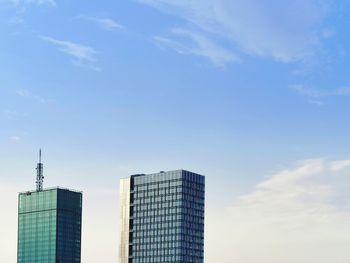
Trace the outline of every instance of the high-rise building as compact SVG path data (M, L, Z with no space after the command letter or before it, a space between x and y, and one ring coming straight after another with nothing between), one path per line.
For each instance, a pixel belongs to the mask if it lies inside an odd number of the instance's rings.
M18 208L18 236L17 263L80 263L81 259L82 193L61 188L43 189L43 178L42 174L43 170L43 166L40 159L37 170L38 171L37 190L19 193Z
M146 174L134 175L125 179L121 179L120 185L121 219L121 234L119 252L119 263L204 263L204 219L205 197L205 180L204 176L184 170L177 170L175 171L163 172L145 175Z

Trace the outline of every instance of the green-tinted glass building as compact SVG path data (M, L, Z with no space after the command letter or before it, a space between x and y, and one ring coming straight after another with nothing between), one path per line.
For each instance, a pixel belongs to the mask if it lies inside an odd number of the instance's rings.
M60 188L55 188L38 191L24 192L19 194L18 211L18 244L17 263L81 263L81 239L82 217L82 193Z

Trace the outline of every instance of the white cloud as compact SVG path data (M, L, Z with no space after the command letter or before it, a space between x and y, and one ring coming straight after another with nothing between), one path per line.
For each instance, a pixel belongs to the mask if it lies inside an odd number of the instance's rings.
M222 263L238 262L243 263L307 263L311 262L326 263L332 262L343 263L350 262L350 255L347 247L350 242L350 215L349 206L336 201L339 196L343 198L350 198L347 188L343 188L337 185L339 179L350 184L350 178L343 178L349 174L338 173L342 170L349 167L350 160L338 162L330 162L316 159L302 162L294 168L281 171L260 183L256 187L251 193L241 196L236 203L224 211L218 210L208 211L207 226L207 262L216 262L219 256Z
M73 58L72 63L75 66L95 71L102 71L100 70L102 69L97 66L93 64L96 60L96 55L98 52L93 48L89 46L79 44L68 41L64 41L55 39L50 37L40 37L44 40L52 44L57 47L62 52L66 54L67 54Z
M331 163L331 167L332 171L337 172L345 169L349 167L350 167L350 160L342 160L338 161L335 161Z
M16 94L21 97L27 97L31 96L30 92L26 90L20 89L18 90L16 90Z
M19 136L15 135L12 136L11 137L10 135L9 140L16 143L20 141L21 139Z
M44 6L42 5L56 6L57 4L55 0L5 0L2 2L8 1L6 2L10 2L17 7L21 7L22 8L27 5L31 5Z
M257 0L218 0L214 1L180 0L176 1L168 0L139 0L139 2L150 5L170 14L183 18L191 28L196 28L215 40L222 39L226 41L230 41L235 52L242 52L251 56L268 57L279 61L286 62L301 61L308 57L313 55L320 46L320 43L323 37L331 37L335 32L330 33L322 24L327 13L328 8L327 4L328 0L298 0L292 1L284 0L280 1L270 0L263 1Z
M83 15L79 18L94 22L99 25L99 26L105 30L112 31L116 30L120 30L124 28L123 26L112 19L111 18L107 18L88 16Z
M319 100L309 100L309 103L315 105L319 106L323 106L324 104L324 102Z
M231 51L222 47L203 35L184 29L177 28L172 30L172 36L169 38L158 36L153 39L159 44L171 48L175 50L181 54L190 54L199 56L207 58L211 60L213 64L219 66L223 66L227 63L234 61L239 61L238 57ZM183 39L188 40L189 43L184 43ZM175 37L177 39L172 39Z
M48 101L40 96L36 95L29 91L24 89L19 89L15 91L17 95L23 98L27 98L35 100L40 103L44 104L48 103L46 102Z
M18 16L13 16L15 17L10 18L8 22L9 25L18 25L24 23L24 19Z
M98 53L93 48L88 46L75 43L68 41L63 41L59 40L49 37L42 37L42 39L58 47L60 51L61 51L77 59L82 60L91 61L89 62L95 61L95 55Z
M23 1L31 4L42 5L46 5L44 4L55 6L56 4L57 3L53 0L25 0ZM17 0L19 1L21 0Z
M8 4L15 8L16 11L14 16L9 19L8 24L13 26L21 24L25 24L25 20L23 16L24 12L25 14L31 6L36 7L55 7L57 4L55 0L0 0L0 4Z
M23 113L21 113L15 110L11 110L7 109L8 110L3 110L1 115L5 118L8 119L13 120L18 118L22 118L27 116L27 114Z
M329 90L314 89L306 85L298 84L294 85L292 85L289 87L293 89L297 92L302 95L309 97L317 98L335 96L349 96L350 94L350 87L345 87Z
M98 72L102 71L103 70L99 67L95 65L90 63L86 63L80 60L72 60L72 64L77 67L78 67L91 70Z

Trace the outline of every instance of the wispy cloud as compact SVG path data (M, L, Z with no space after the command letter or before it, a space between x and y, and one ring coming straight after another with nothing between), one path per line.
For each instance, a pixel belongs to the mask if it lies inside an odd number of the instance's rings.
M17 25L22 24L24 23L24 19L23 18L18 16L13 16L15 17L10 18L8 22L9 25Z
M55 0L8 0L8 2L10 2L17 7L22 8L23 8L27 5L33 5L42 6L47 5L52 6L56 6L57 4Z
M237 202L224 211L213 211L209 215L208 239L209 247L207 257L209 262L214 262L219 255L222 263L240 262L245 263L251 262L270 263L307 263L312 262L327 263L336 261L343 263L350 262L350 256L346 246L350 241L350 236L346 233L350 232L350 219L349 202L334 202L338 197L350 198L348 191L349 179L346 179L347 173L341 173L349 170L350 159L331 162L320 159L302 161L294 167L285 169L258 183L253 191L240 197ZM339 181L348 182L346 187L340 187ZM226 253L234 249L235 253ZM250 253L254 247L254 253ZM221 236L225 236L224 241Z
M30 95L29 91L21 89L22 90L16 90L16 94L20 96L21 97L29 97Z
M319 106L323 106L324 104L324 102L320 100L316 100L312 99L314 100L309 100L309 103L315 105Z
M50 37L44 37L43 35L42 39L57 47L60 51L72 57L73 58L72 63L73 65L86 68L95 70L96 71L100 71L101 69L93 64L96 60L96 56L98 52L93 48L89 46L84 45L75 43L70 41L66 41L58 40L54 38Z
M19 96L23 98L27 98L32 99L40 103L45 104L47 103L47 100L40 96L32 93L32 92L29 91L24 89L18 89L17 91L16 89L16 94Z
M78 17L79 18L96 23L99 26L103 29L109 31L111 31L120 30L124 28L123 26L112 19L110 18L102 17L98 17L82 15Z
M251 0L241 0L195 1L181 0L177 1L167 0L139 0L139 2L150 5L164 12L181 17L190 28L196 28L201 31L210 39L217 42L222 40L231 42L234 53L240 52L248 55L255 56L272 58L279 61L286 62L302 61L306 58L313 55L318 49L323 38L331 37L335 32L325 34L324 18L326 17L328 9L327 0L313 0L279 1L269 0L265 1Z
M49 5L56 6L56 1L52 0L24 0L24 2L25 2L38 5L43 5L47 4Z
M334 96L349 96L350 94L350 87L345 87L327 90L318 89L312 88L306 85L301 84L297 84L295 85L291 85L290 87L298 93L305 96L314 98L318 98Z
M85 63L84 61L78 60L72 60L72 64L77 67L81 67L80 68L92 70L98 72L102 71L103 70L99 67L91 63Z
M82 60L91 61L95 61L95 55L98 53L92 47L75 43L69 41L65 41L59 40L49 37L40 37L44 40L58 47L59 50L77 59Z
M189 30L177 28L172 30L170 37L166 37L158 36L153 39L159 44L166 47L171 48L181 54L195 55L207 58L211 60L214 65L222 67L226 65L227 63L235 61L239 61L238 57L231 51L222 47L203 35L194 32Z
M15 135L11 136L10 135L9 139L11 142L18 143L21 139L19 136Z
M7 119L8 119L12 120L20 118L27 117L27 114L26 113L22 113L21 111L21 113L15 110L3 110L1 116Z
M14 16L9 19L8 24L14 26L21 24L25 24L24 13L26 13L31 6L40 7L55 7L57 4L55 0L0 0L0 4L4 4L2 3L8 4L14 7L16 11L14 15Z

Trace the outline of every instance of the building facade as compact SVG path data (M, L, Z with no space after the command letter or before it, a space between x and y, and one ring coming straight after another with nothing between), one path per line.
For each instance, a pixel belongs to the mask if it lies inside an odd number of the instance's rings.
M17 263L81 263L81 238L82 216L82 193L60 188L55 188L38 191L24 192L19 194L18 209L18 242Z
M172 171L146 175L134 175L125 179L121 179L120 187L121 213L121 234L119 252L119 263L204 263L204 220L205 198L205 180L204 176L184 170Z

